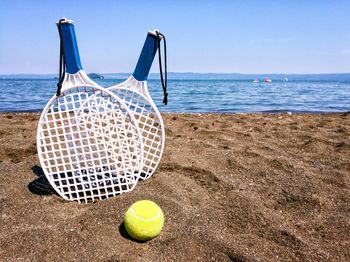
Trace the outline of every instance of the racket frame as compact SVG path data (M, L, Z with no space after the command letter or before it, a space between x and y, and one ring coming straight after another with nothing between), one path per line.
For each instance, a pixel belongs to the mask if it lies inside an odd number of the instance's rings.
M149 92L147 78L154 59L156 53L158 48L157 43L162 37L156 33L160 31L157 29L148 32L146 39L133 74L129 78L123 82L113 86L106 88L112 91L122 98L123 100L127 100L119 91L124 91L125 92L132 91L138 96L144 99L145 103L148 103L153 110L159 122L160 130L160 140L161 146L159 152L159 156L156 164L151 168L154 169L150 172L145 172L141 175L142 179L147 179L151 177L157 168L159 164L163 154L165 146L165 131L163 119ZM148 154L144 152L144 161L148 161L146 156ZM144 170L147 165L144 162L142 170ZM143 140L147 140L143 135ZM144 141L144 148L146 143L145 141ZM135 114L135 111L131 111Z
M143 157L142 150L143 146L141 133L135 118L134 118L132 113L122 100L110 91L99 85L89 78L82 68L74 29L73 21L65 19L65 21L61 23L63 29L68 31L62 33L69 37L65 46L66 71L62 85L60 96L54 95L45 106L39 120L37 132L37 139L38 157L46 177L58 194L67 200L76 200L79 202L88 202L93 201L97 198L102 199L125 192L132 191L137 183L140 169L143 162ZM51 174L47 170L41 146L42 144L42 127L46 114L53 104L59 97L63 97L66 92L71 91L74 93L74 89L85 88L83 87L98 90L99 94L103 93L112 98L124 109L131 125L134 127L137 135L137 143L139 152L136 153L139 160L137 161L138 165L135 168L136 173L132 174L136 177L132 182L130 188L121 192L113 192L110 196L110 194L95 196L92 193L92 196L87 198L70 198L58 188ZM95 99L92 95L89 99ZM94 190L98 190L102 188L95 188Z

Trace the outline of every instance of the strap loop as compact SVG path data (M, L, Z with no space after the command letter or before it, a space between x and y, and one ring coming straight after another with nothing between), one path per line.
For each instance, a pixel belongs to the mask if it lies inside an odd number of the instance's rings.
M163 91L163 102L166 106L168 102L167 83L167 59L166 44L166 40L164 35L157 30L156 32L158 40L158 48L159 66L160 74ZM162 37L164 41L164 77L163 74L162 66L161 51L160 44Z
M62 36L61 27L62 21L65 21L65 19L60 19L57 26L58 26L59 35L60 39L60 46L59 71L59 80L57 84L57 90L56 95L59 96L61 95L61 91L62 85L64 79L65 73L65 66L64 49Z

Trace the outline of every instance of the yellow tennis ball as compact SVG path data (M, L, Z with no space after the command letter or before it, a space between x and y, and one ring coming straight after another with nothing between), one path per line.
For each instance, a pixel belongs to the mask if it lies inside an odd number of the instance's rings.
M160 207L155 203L149 200L142 200L136 202L130 206L126 213L124 217L124 225L126 230L131 237L137 240L144 241L150 240L158 235L161 231L163 227L164 221L164 216L162 211Z

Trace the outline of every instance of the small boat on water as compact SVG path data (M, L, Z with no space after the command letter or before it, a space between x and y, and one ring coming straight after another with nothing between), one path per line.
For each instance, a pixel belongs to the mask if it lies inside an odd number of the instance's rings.
M255 83L259 83L259 81L260 80L256 79L251 82Z
M283 77L283 82L288 82L288 78L286 76L284 79Z
M91 73L87 75L92 79L103 79L105 78L101 75L96 73Z
M269 78L264 78L264 82L267 83L271 83L273 81Z

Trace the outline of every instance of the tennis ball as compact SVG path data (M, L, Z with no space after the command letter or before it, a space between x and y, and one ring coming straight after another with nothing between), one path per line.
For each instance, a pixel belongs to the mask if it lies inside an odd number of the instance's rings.
M155 203L149 200L142 200L136 202L130 206L126 213L124 217L124 225L126 230L131 237L137 240L142 241L146 241L151 239L157 236L161 231L163 227L164 221L164 216L162 211L160 207Z

